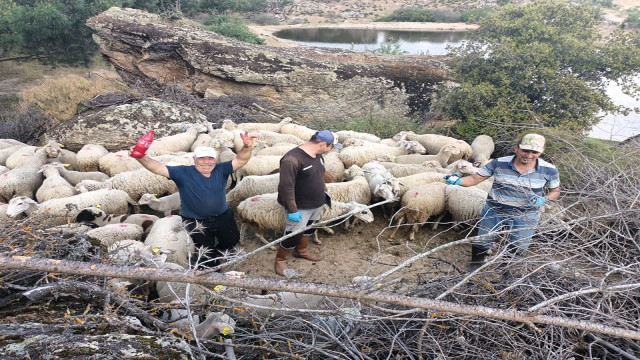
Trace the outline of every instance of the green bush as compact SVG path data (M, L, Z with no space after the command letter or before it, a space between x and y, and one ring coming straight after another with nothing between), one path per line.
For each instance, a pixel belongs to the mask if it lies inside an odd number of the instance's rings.
M251 15L250 20L256 24L263 26L268 25L279 25L280 21L275 16L268 14L256 14L252 16Z
M627 11L628 15L624 22L622 24L624 28L636 28L640 27L640 9L635 8L637 9L631 9Z
M260 45L265 44L265 41L250 30L242 20L242 19L228 15L214 15L204 24L207 25L209 30L213 31L221 35L237 39L244 42L254 44L258 44Z
M480 20L484 18L491 12L493 8L489 6L483 6L483 7L464 10L461 15L461 21L466 23L477 24Z
M402 8L395 11L390 15L376 19L377 22L457 22L461 19L460 15L449 10L444 10L438 9L434 10L430 9L410 8Z

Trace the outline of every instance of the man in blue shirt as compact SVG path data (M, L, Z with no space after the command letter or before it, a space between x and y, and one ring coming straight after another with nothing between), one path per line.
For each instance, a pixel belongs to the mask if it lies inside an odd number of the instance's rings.
M507 156L492 160L483 167L478 173L468 176L458 178L454 176L446 178L447 183L455 185L468 186L473 186L493 176L494 181L481 215L481 219L478 225L478 238L472 242L472 252L470 269L475 270L483 264L488 250L490 250L496 237L490 234L505 227L510 231L507 236L509 250L517 256L522 256L528 248L538 222L539 208L548 200L556 200L560 194L560 183L558 170L554 165L540 158L545 146L545 138L538 134L527 134L517 141L514 147L515 155Z
M185 226L196 246L202 246L208 250L202 260L209 266L214 266L218 263L214 259L220 257L226 250L230 250L239 243L239 231L232 212L226 202L225 191L228 178L231 173L245 165L250 159L254 140L254 136L250 136L246 132L240 135L244 144L232 160L216 164L216 150L210 147L199 147L194 150L194 166L167 166L156 160L146 156L137 159L147 170L170 179L176 183L180 195L181 205L180 214L185 222Z

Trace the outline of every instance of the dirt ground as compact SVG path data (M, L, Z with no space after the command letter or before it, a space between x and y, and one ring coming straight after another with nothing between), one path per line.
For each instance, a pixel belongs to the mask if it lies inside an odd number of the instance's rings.
M310 251L322 256L323 260L316 262L290 257L288 262L290 267L302 275L301 281L319 283L328 283L338 285L348 285L355 276L365 276L374 277L393 269L407 260L430 249L465 237L465 232L450 230L447 224L440 225L434 232L428 224L424 225L416 235L416 239L412 243L408 239L408 227L401 227L396 234L395 239L388 238L394 228L389 228L389 221L385 219L380 209L374 208L375 221L370 224L361 224L349 231L345 231L343 224L333 227L335 234L330 236L321 230L319 235L322 245L310 243ZM470 253L470 245L459 245L440 250L427 258L420 259L396 271L385 280L402 279L397 285L411 286L420 277L432 278L434 269L446 272L464 270ZM242 271L251 276L281 278L274 273L275 251L268 249L235 266L233 270ZM263 245L254 235L252 231L248 231L246 237L241 244L244 250L249 252ZM266 238L274 241L281 234L269 233Z

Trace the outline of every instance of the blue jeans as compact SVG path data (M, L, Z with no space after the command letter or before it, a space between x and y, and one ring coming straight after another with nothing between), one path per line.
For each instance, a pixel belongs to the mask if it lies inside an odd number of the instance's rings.
M502 211L486 203L482 211L482 216L478 226L478 236L484 235L503 230L512 230L505 235L508 242L511 246L515 247L518 254L524 254L530 245L531 239L535 233L535 229L523 230L518 229L537 227L538 221L538 211L521 212L507 211ZM488 250L492 247L497 235L490 235L482 238L473 240L472 245L483 250Z

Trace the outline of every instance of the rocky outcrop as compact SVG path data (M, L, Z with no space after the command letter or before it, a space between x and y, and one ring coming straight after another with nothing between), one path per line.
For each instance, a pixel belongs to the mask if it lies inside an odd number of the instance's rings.
M278 112L289 115L300 121L329 119L338 120L368 113L377 108L386 108L398 114L428 108L430 94L434 85L446 78L446 69L437 56L398 56L314 47L280 48L248 44L195 27L165 20L156 15L137 10L114 7L88 20L87 25L95 30L94 39L100 46L102 53L107 56L127 81L132 82L141 79L152 79L158 82L178 85L188 91L205 96L220 96L240 93L268 101Z
M86 112L47 131L47 137L63 144L71 151L76 151L86 144L97 144L102 145L111 151L116 151L129 148L136 142L138 138L153 128L157 138L182 132L192 123L205 123L207 120L205 116L196 112L192 108L162 101L150 100L131 104L116 105Z

